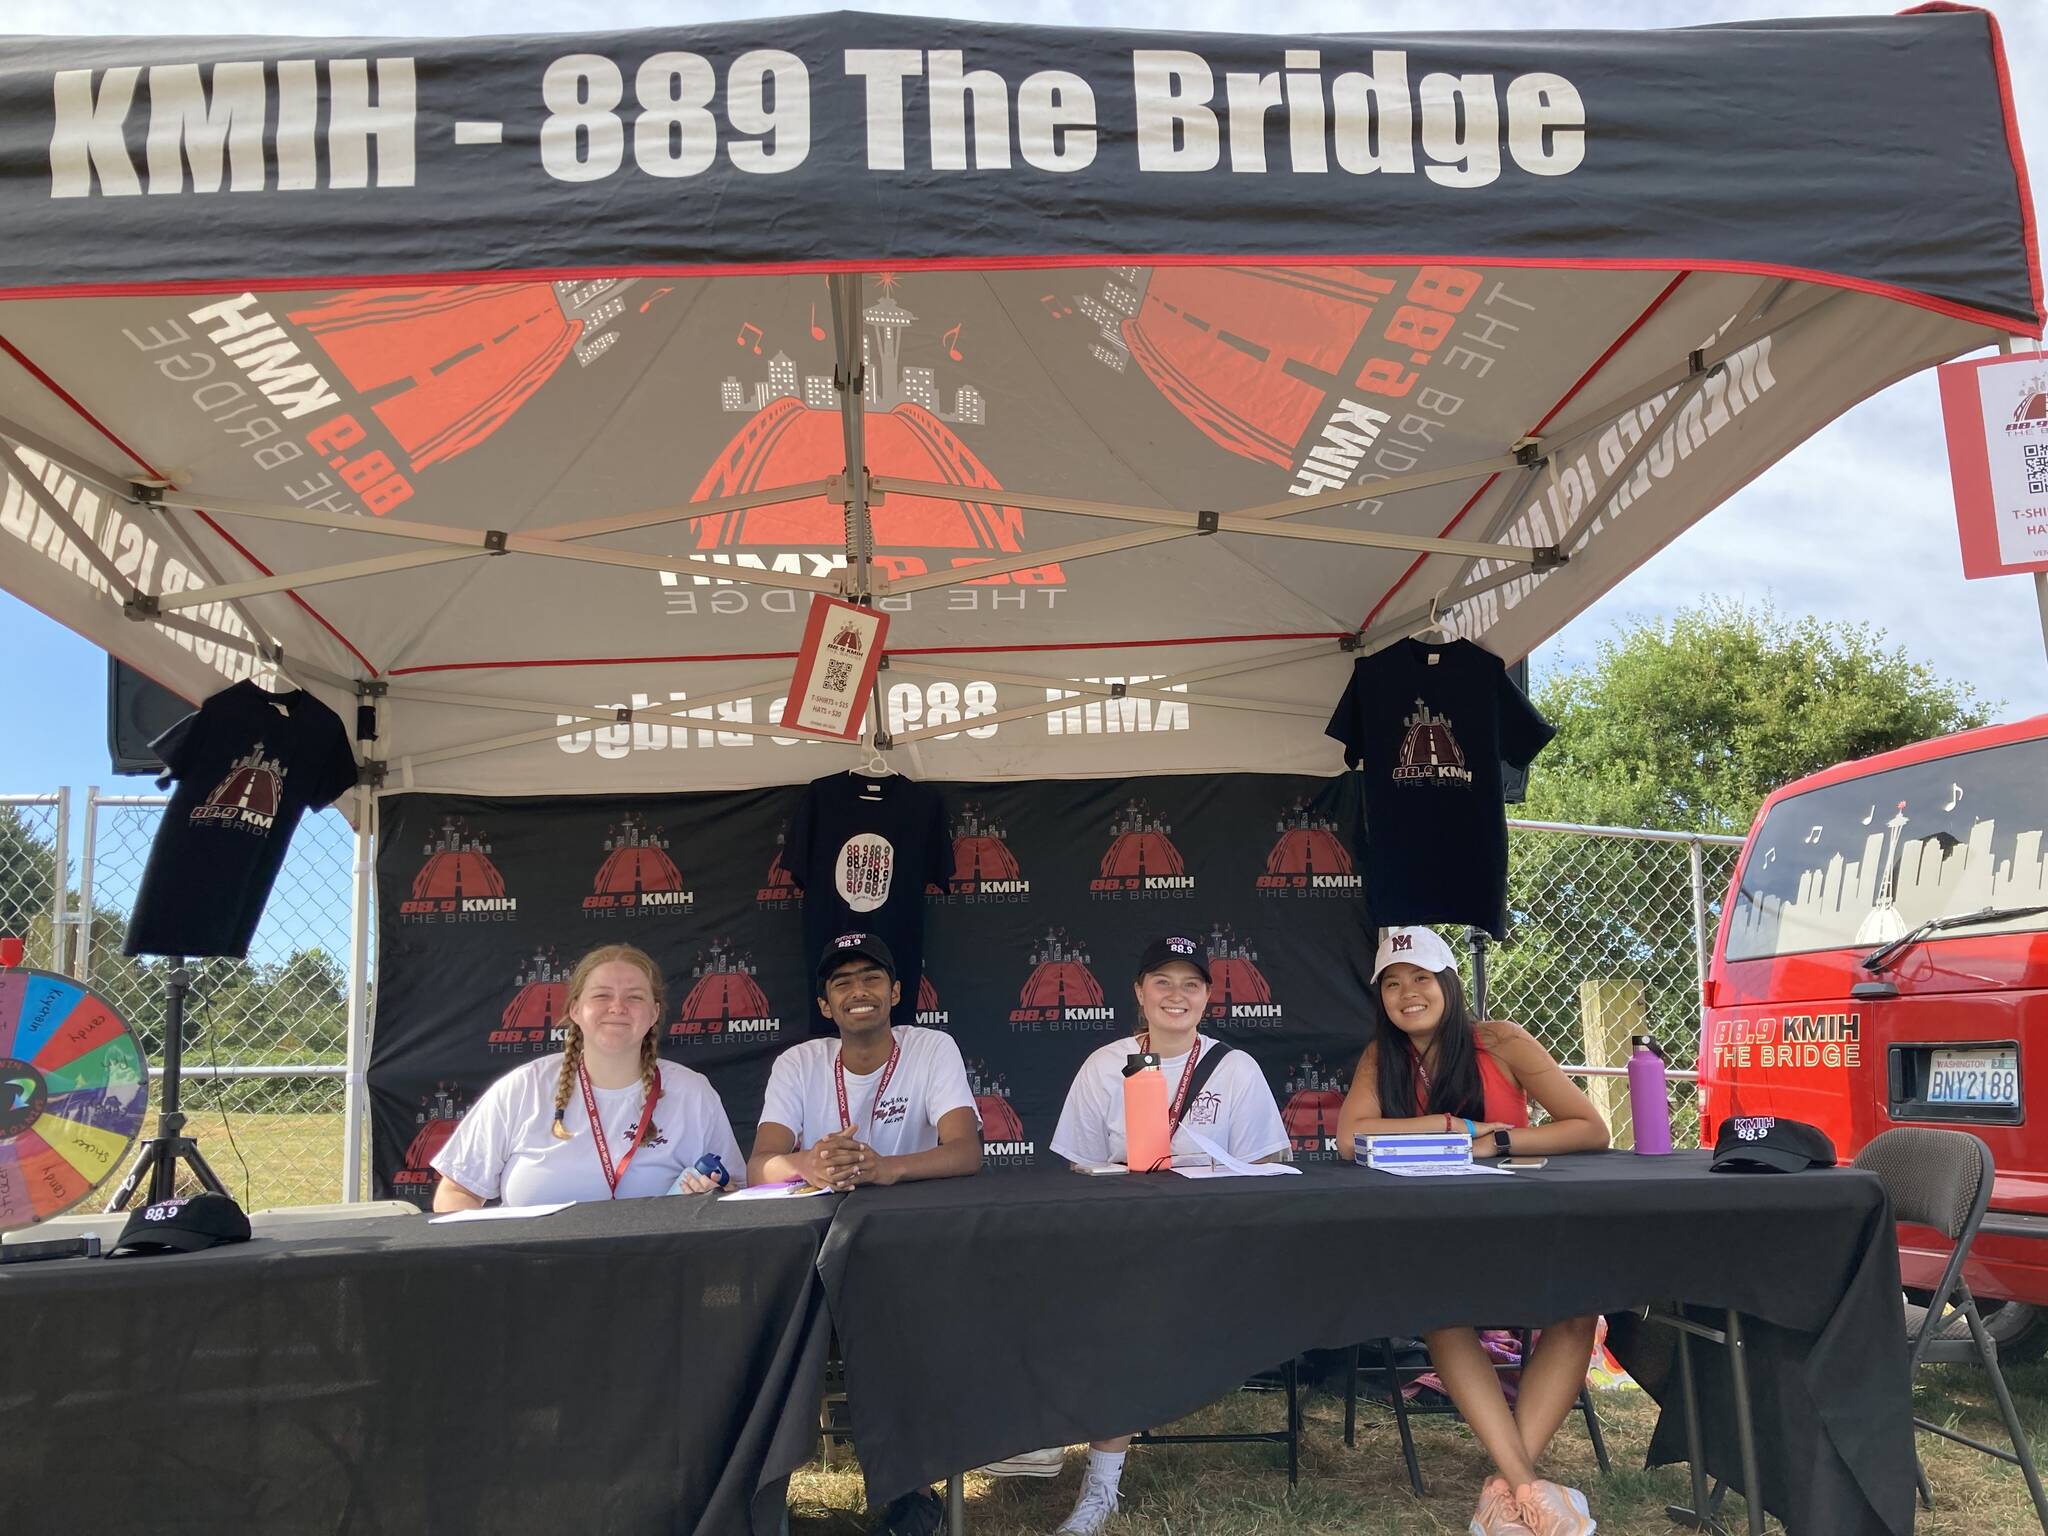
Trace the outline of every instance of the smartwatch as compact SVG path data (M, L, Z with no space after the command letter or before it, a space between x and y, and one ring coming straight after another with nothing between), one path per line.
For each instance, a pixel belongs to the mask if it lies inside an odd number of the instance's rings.
M1493 1134L1493 1141L1498 1154L1507 1156L1512 1150L1509 1130L1503 1128L1496 1130Z

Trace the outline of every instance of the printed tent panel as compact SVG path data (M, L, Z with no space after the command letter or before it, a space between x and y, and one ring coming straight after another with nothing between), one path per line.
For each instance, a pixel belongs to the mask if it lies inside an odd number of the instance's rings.
M2041 324L2030 217L1989 17L1944 13L1663 33L1291 39L1104 34L839 15L575 38L406 41L21 40L0 44L0 293L0 435L10 447L1 584L194 698L271 658L341 708L370 687L392 788L601 793L804 781L847 756L778 728L795 646L814 592L870 599L892 619L872 718L921 776L969 779L1338 767L1322 727L1353 657L1438 618L1508 658L1523 655L1719 502L1856 401L1929 364ZM1943 110L1904 123L1887 105L1909 90Z

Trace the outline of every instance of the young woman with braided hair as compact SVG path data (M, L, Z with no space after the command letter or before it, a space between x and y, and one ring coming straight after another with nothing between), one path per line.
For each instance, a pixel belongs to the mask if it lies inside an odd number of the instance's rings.
M1474 1158L1598 1151L1608 1146L1609 1131L1588 1097L1570 1081L1543 1045L1513 1022L1472 1020L1450 950L1438 934L1422 926L1383 930L1372 975L1374 1034L1361 1057L1338 1121L1338 1146L1349 1147L1355 1135L1456 1131L1470 1137ZM1498 1474L1485 1482L1469 1527L1472 1536L1590 1536L1596 1526L1581 1492L1538 1477L1537 1464L1582 1390L1599 1319L1585 1315L1544 1325L1520 1374L1516 1401L1511 1409L1474 1326L1452 1325L1425 1333L1424 1341L1443 1387L1494 1462ZM1547 1123L1531 1126L1529 1103L1546 1110Z
M704 1075L658 1056L665 988L652 958L631 945L607 945L585 954L570 974L563 1053L527 1062L496 1081L469 1112L431 1164L441 1176L433 1202L437 1212L473 1208L493 1200L520 1205L710 1191L720 1186L693 1166L706 1152L714 1153L737 1182L745 1169L721 1102Z

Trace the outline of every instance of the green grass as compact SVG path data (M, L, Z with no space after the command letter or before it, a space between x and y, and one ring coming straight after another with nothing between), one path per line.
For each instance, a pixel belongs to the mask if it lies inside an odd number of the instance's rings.
M1123 1480L1123 1511L1108 1529L1117 1536L1315 1536L1370 1532L1398 1536L1463 1536L1488 1463L1469 1432L1448 1417L1415 1420L1419 1455L1430 1493L1419 1500L1409 1490L1392 1415L1362 1399L1356 1448L1343 1445L1341 1399L1319 1393L1306 1399L1300 1484L1290 1493L1279 1446L1154 1446L1133 1450ZM1595 1394L1616 1471L1603 1480L1576 1416L1558 1434L1548 1470L1584 1489L1607 1536L1669 1536L1675 1529L1663 1509L1690 1496L1686 1468L1640 1469L1656 1410L1645 1394L1631 1389ZM2038 1536L2039 1530L2019 1470L1923 1433L1918 1441L1935 1493L1935 1509L1918 1513L1919 1536ZM1086 1453L1075 1448L1057 1480L967 1478L968 1523L975 1536L1035 1536L1055 1530L1076 1496ZM865 1528L866 1514L858 1468L850 1460L825 1471L815 1462L791 1479L791 1536L849 1536ZM1918 1410L1996 1444L2004 1438L1982 1373L1945 1367L1925 1374ZM1239 1393L1175 1426L1185 1431L1267 1429L1285 1418L1278 1394ZM2034 1365L2007 1373L2036 1443L2048 1440L2048 1367ZM1732 1529L1743 1529L1742 1501L1731 1495L1726 1511Z

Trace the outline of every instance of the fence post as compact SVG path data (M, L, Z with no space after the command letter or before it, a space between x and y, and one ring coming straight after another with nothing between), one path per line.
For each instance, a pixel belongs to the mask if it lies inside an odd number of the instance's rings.
M373 826L376 810L374 793L367 784L357 788L352 890L344 1110L343 1166L341 1180L342 1200L353 1203L362 1199L361 1176L367 1108L366 1079L370 993L370 884L373 872Z
M68 907L69 878L68 845L70 789L66 786L58 789L53 844L53 876L50 915L50 969L56 973L71 974L67 962L69 912Z
M1641 982L1623 978L1588 978L1579 983L1585 1064L1592 1066L1618 1066L1627 1063L1631 1036L1647 1032L1648 1001ZM1585 1089L1610 1129L1612 1145L1618 1148L1633 1147L1632 1121L1624 1082L1611 1076L1590 1076Z
M1703 859L1703 844L1695 835L1689 842L1691 891L1692 895L1696 965L1696 1001L1699 1018L1699 1029L1695 1051L1695 1065L1701 1059L1705 1048L1706 1013L1705 994L1709 960L1709 945Z
M97 843L98 787L90 784L87 791L83 842L80 871L80 911L78 927L79 954L75 975L81 984L90 986L91 972L93 914L93 890Z

